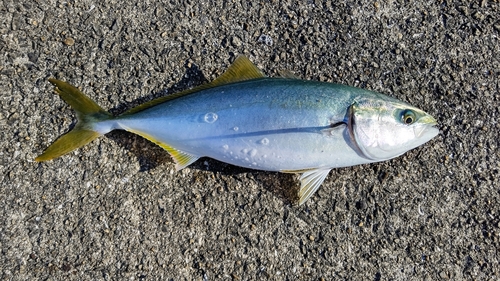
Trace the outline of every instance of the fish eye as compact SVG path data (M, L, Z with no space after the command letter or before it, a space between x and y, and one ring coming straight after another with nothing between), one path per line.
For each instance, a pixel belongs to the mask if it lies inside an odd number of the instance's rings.
M414 112L412 111L413 110L407 109L403 111L402 110L401 116L401 120L405 125L409 125L413 124L416 120L416 116Z

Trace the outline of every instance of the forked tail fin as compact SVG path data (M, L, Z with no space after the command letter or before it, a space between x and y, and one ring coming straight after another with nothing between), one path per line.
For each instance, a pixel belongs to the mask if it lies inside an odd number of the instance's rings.
M56 87L54 91L67 103L75 110L78 120L78 122L72 130L59 138L53 143L40 155L35 160L38 162L50 160L56 158L85 145L101 135L102 134L92 129L94 123L114 118L111 114L103 109L96 103L86 96L75 87L65 82L54 79L48 79Z

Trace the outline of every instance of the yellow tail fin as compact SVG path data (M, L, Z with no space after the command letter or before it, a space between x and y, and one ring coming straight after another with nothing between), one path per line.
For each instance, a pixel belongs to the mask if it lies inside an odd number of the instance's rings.
M52 144L40 155L35 160L39 162L50 160L56 158L83 146L101 135L92 129L92 123L107 120L113 118L113 116L102 108L96 103L82 93L75 87L65 82L54 79L48 79L55 87L56 85L55 92L75 110L78 120L77 125L69 132L59 138Z

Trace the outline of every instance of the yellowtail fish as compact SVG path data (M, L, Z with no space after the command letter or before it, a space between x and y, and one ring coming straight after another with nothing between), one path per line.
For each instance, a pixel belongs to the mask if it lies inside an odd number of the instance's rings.
M331 169L387 160L398 156L430 140L438 134L436 119L423 111L406 103L379 93L343 85L322 82L301 80L294 77L268 78L244 56L238 56L225 73L210 83L175 94L149 101L117 116L113 116L68 83L53 79L48 79L56 87L54 91L76 111L78 122L72 130L58 139L39 156L35 161L45 161L61 156L90 142L99 136L116 129L125 130L139 135L161 146L173 157L178 171L202 157L210 157L233 165L255 169L300 174L299 204L303 204L320 186Z

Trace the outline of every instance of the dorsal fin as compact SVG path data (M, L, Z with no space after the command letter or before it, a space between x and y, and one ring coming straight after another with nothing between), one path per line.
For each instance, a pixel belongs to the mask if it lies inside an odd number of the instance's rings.
M301 78L297 76L297 75L292 72L288 70L279 70L278 72L282 78L295 79L301 79Z
M245 55L239 55L224 73L210 83L205 84L170 95L149 101L137 106L123 113L125 115L132 114L146 109L164 102L183 96L203 90L227 84L266 77Z
M266 77L247 57L243 55L239 55L225 72L220 76L208 84L212 87L238 82L260 78Z

